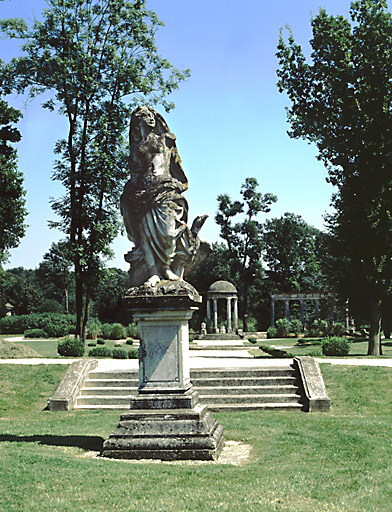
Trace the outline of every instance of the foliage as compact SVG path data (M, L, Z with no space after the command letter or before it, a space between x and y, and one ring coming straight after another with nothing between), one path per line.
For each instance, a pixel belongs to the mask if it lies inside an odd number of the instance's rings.
M291 328L290 321L285 318L283 318L276 320L275 325L275 326L277 330L277 337L282 337L280 338L288 337L291 331Z
M272 326L270 326L267 330L267 337L270 338L276 338L277 336L277 328Z
M112 340L123 339L126 337L126 330L124 326L118 323L108 324L110 323L104 323L106 324L102 324L102 335L104 339L108 339Z
M113 351L112 357L115 359L128 359L128 351L124 349L120 348L114 348Z
M74 357L82 357L84 354L84 346L83 342L79 339L75 337L71 336L67 336L62 340L58 344L58 351L59 355L63 356Z
M305 139L316 144L320 159L327 167L330 183L338 188L332 199L335 211L328 220L335 260L335 282L343 300L348 299L351 312L362 316L370 321L369 354L376 355L381 353L380 329L382 304L391 295L392 271L392 218L390 212L392 189L390 185L390 157L392 149L390 130L392 119L392 70L390 63L392 48L392 18L387 9L387 0L357 0L351 4L350 14L352 23L340 16L329 16L323 8L312 20L311 63L307 62L302 50L290 33L287 44L281 36L278 48L279 70L279 90L287 92L291 102L288 117L291 127L290 137Z
M64 311L67 315L70 309L69 304L69 297L70 291L73 281L73 276L71 272L72 264L72 257L68 241L61 241L52 244L48 252L44 254L43 259L35 273L46 289L51 286L53 295L59 303L63 303Z
M260 345L259 349L275 358L293 358L293 354L290 353L285 350L276 348L270 347L266 345Z
M42 329L29 329L24 332L24 337L27 338L45 338L49 337L47 333Z
M132 338L128 338L126 341L126 344L129 345L133 345L134 341Z
M328 331L331 336L336 336L340 337L343 336L344 332L345 332L345 328L344 324L340 323L336 322L338 323L334 323L329 327L329 331Z
M262 225L256 218L261 213L268 213L272 204L277 201L276 196L270 193L264 194L257 191L258 183L255 178L247 178L241 188L242 201L234 201L226 194L218 195L218 209L215 219L220 228L220 236L225 241L230 269L230 276L235 282L241 298L240 306L244 320L244 331L248 330L246 322L248 312L249 290L262 278L262 268L260 260L263 248ZM234 218L244 213L244 220L233 223Z
M6 260L8 255L8 250L17 246L25 233L25 229L24 220L27 213L25 206L25 191L23 188L23 177L17 166L17 152L10 144L17 142L21 139L20 132L12 125L18 122L21 116L20 112L8 105L4 100L0 99L0 264ZM2 62L0 59L0 74L1 72Z
M132 349L128 351L128 358L131 359L138 359L139 357L139 353L137 349Z
M290 332L295 334L297 336L302 333L302 324L300 320L298 319L293 319L291 320L290 321Z
M126 289L127 272L117 268L111 268L106 271L103 279L97 284L92 293L92 298L94 303L92 312L99 318L101 322L115 322L126 323L129 319L129 314L123 306L122 303L122 297Z
M266 272L268 279L268 286L271 291L288 292L300 291L305 292L322 290L325 286L322 279L322 259L326 256L320 252L321 241L326 235L317 229L307 224L300 216L290 213L286 213L280 218L276 218L265 221L264 226L264 239L263 259L267 267Z
M330 330L328 322L322 319L316 319L311 322L311 324L307 326L306 330L306 334L309 336L314 337L318 337L325 336L329 334Z
M105 340L102 338L98 338L96 341L96 343L100 345L104 345L105 344Z
M87 337L91 339L96 339L101 333L102 329L102 325L98 318L89 318L86 331L87 331Z
M74 316L54 313L34 313L27 315L22 315L8 316L0 319L0 332L7 334L19 334L24 332L29 329L41 329L45 331L49 337L58 337L68 334L75 320Z
M255 344L257 341L257 337L252 336L251 335L248 339L249 342L253 344Z
M89 357L95 357L112 358L113 356L113 349L108 348L108 347L101 346L91 349L88 353Z
M350 349L350 342L347 338L341 337L333 336L331 337L326 337L322 344L322 351L323 355L330 356L348 356Z
M103 271L103 259L112 256L110 245L120 229L118 201L128 174L124 135L132 108L143 100L153 104L162 104L167 110L173 106L164 99L189 75L189 71L180 72L158 55L155 43L155 33L161 24L154 13L146 9L144 0L127 1L121 0L48 0L48 6L43 12L43 22L35 20L30 28L23 20L1 20L0 27L8 37L22 39L22 55L4 66L1 85L5 91L28 92L30 98L47 91L52 94L42 107L56 110L67 118L69 134L56 144L55 151L58 156L53 177L64 185L66 194L62 197L52 201L53 210L60 219L50 223L67 235L74 266L76 305L76 334L85 340L90 301L94 289L99 282Z
M132 338L139 338L139 333L137 325L135 322L131 322L126 328L126 335Z

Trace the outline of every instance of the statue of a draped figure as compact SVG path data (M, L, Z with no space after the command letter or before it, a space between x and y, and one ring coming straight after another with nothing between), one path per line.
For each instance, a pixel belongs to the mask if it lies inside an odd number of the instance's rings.
M121 199L121 211L129 240L134 244L134 248L125 255L125 260L130 263L129 287L137 287L143 284L154 287L159 281L170 280L180 280L208 254L210 247L208 243L199 241L198 233L208 215L199 216L195 219L190 229L187 225L188 217L188 204L182 193L188 189L188 182L183 170L176 146L176 137L171 132L163 117L155 110L146 106L140 106L132 113L130 128L130 178L126 184Z

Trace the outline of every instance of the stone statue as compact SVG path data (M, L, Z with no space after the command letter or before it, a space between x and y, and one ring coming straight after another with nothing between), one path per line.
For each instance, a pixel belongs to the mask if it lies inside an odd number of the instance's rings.
M128 237L135 247L125 255L125 260L130 263L129 287L137 287L143 284L153 288L158 282L167 280L171 281L180 280L193 268L205 258L210 249L209 243L199 241L198 233L208 215L196 217L190 229L187 225L188 217L188 204L182 193L188 189L188 182L183 170L176 146L176 137L171 132L163 117L155 110L146 106L140 106L132 113L130 128L130 178L126 184L121 199L121 210Z

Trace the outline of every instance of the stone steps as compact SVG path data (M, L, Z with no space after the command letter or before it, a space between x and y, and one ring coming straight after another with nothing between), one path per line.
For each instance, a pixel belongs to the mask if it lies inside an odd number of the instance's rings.
M247 368L196 370L191 371L191 380L200 397L201 404L206 405L213 411L250 410L297 410L302 408L302 396L295 371L291 366L285 367ZM130 397L137 394L138 380L138 371L107 371L93 370L88 373L76 402L75 409L106 409L125 410L129 409Z

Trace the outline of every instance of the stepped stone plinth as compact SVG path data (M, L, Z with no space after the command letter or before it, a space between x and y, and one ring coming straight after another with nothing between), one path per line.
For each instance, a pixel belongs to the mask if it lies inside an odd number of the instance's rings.
M223 447L223 429L214 419L206 407L200 404L198 392L193 389L190 379L189 360L189 339L188 322L201 300L195 289L183 281L164 281L153 287L143 286L131 289L125 300L138 325L141 339L139 351L139 381L138 394L130 398L130 411L121 415L120 422L104 444L102 456L114 458L138 459L185 460L213 460L217 459Z

